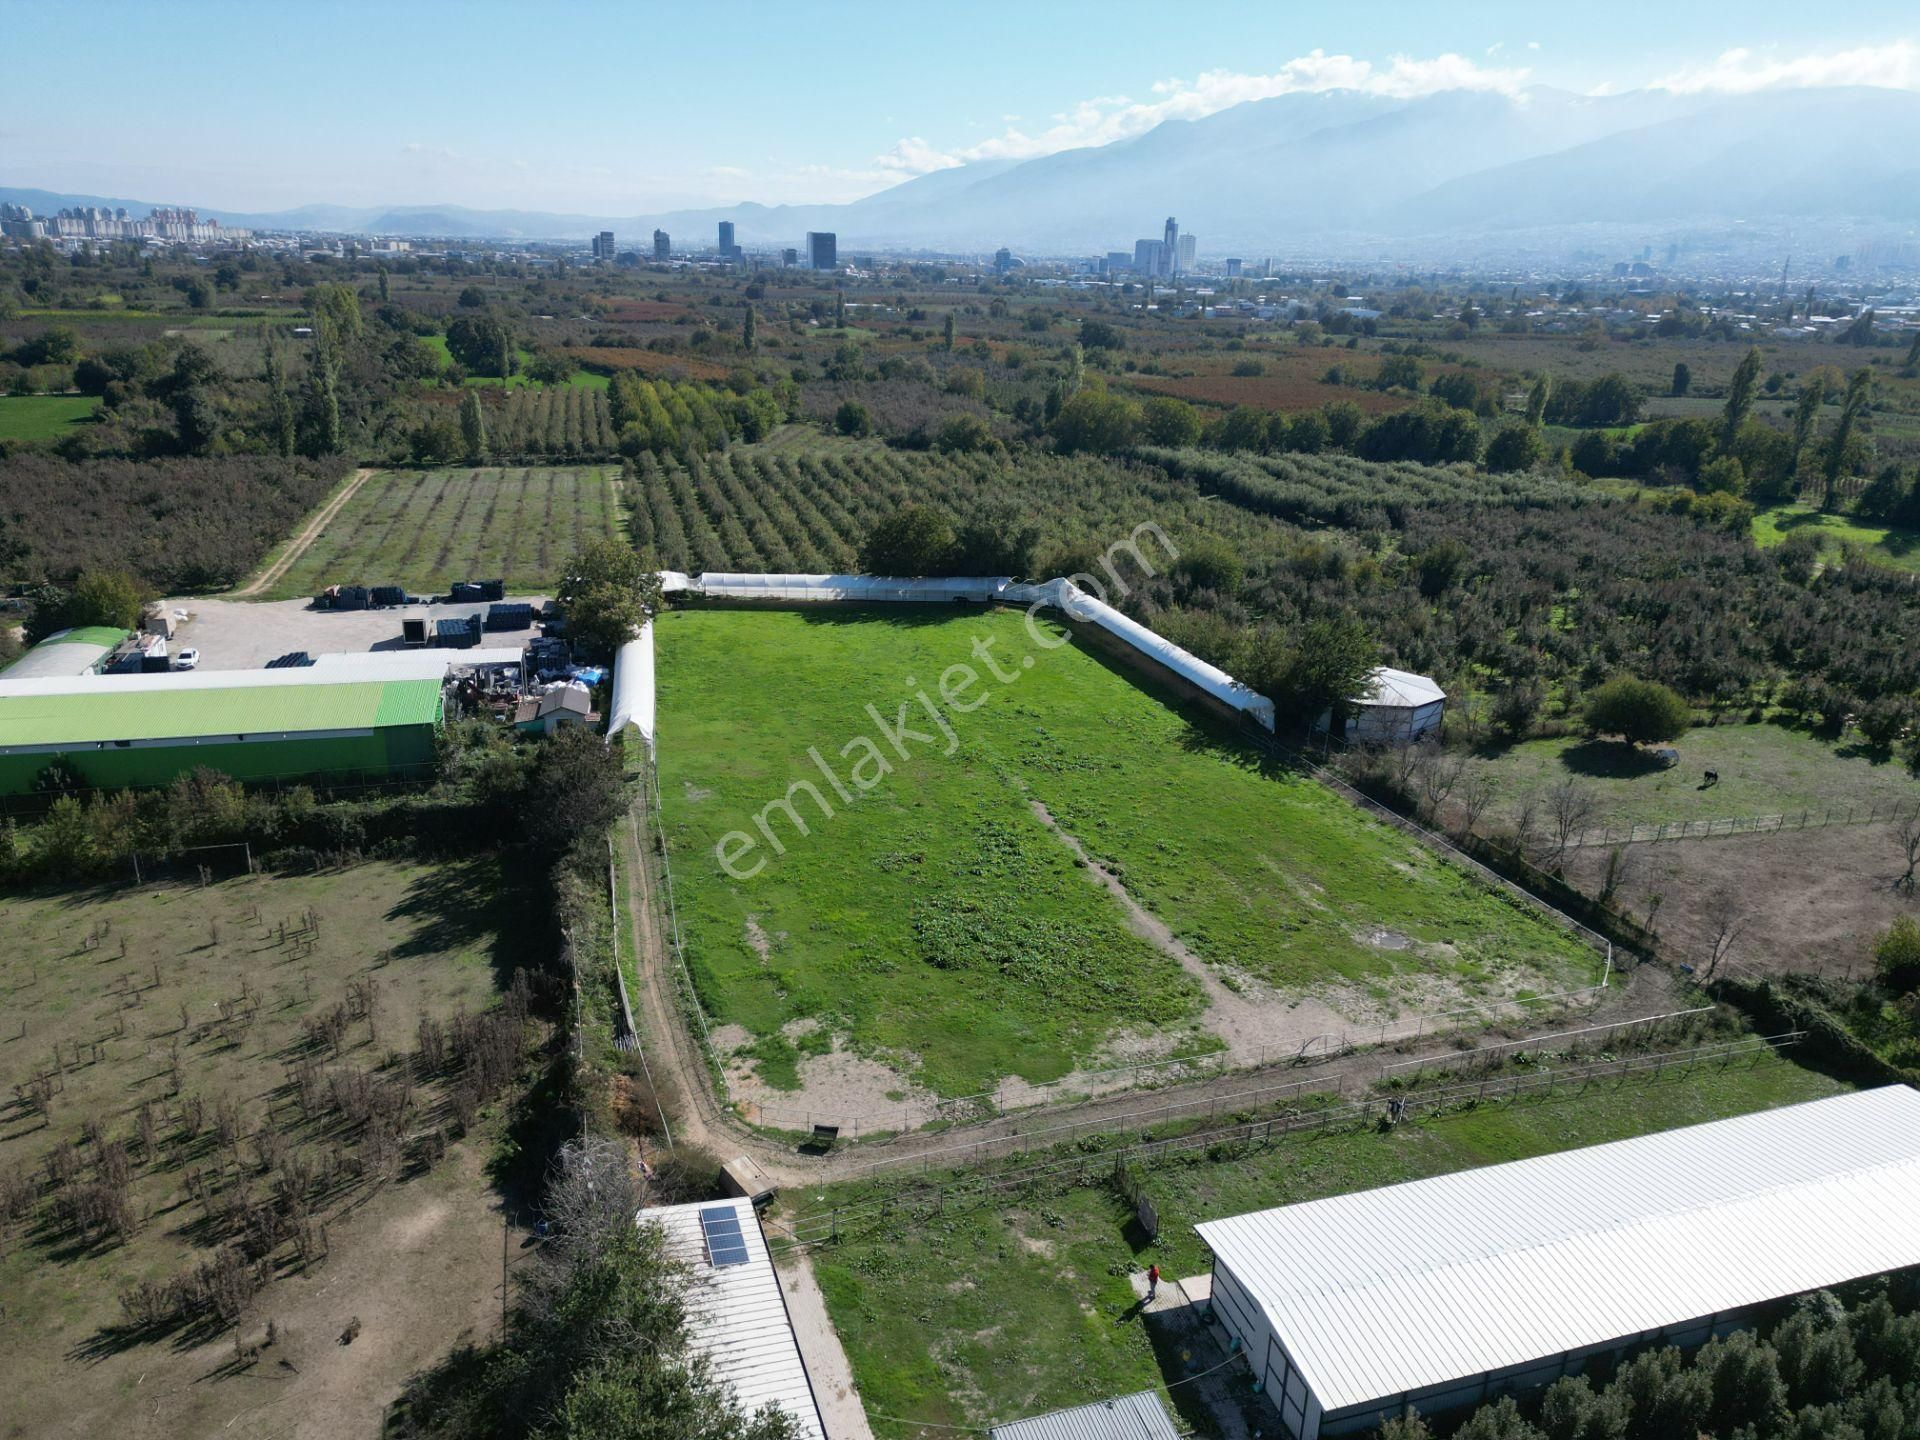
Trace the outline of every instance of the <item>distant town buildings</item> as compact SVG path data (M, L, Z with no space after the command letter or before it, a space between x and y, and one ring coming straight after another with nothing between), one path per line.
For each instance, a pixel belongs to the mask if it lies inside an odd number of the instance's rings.
M808 268L815 270L832 270L837 268L837 234L833 232L807 232L806 247Z
M737 260L742 256L741 248L735 241L735 222L722 221L718 223L718 252L723 260Z
M1197 241L1193 234L1189 233L1178 236L1174 266L1175 274L1187 274L1193 271L1196 257Z
M1005 274L1012 268L1013 258L1010 249L1003 247L996 251L994 258L994 269L1001 274Z
M1165 247L1162 241L1150 239L1136 240L1131 269L1137 274L1149 277L1165 274L1164 259Z
M671 243L669 234L663 230L655 229L652 238L654 260L659 263L667 263L671 257Z
M201 220L194 209L163 207L153 209L145 220L134 219L125 207L68 207L51 216L37 216L28 206L0 205L0 235L19 240L64 239L159 241L200 244L248 239L251 232L223 227L216 219Z
M784 268L796 268L798 263L798 250L794 247L786 247L781 252L781 263Z
M1240 277L1242 272L1242 258L1228 257L1224 262L1226 276L1231 279Z
M592 240L592 255L596 261L605 261L610 263L614 260L616 251L614 231L601 231Z

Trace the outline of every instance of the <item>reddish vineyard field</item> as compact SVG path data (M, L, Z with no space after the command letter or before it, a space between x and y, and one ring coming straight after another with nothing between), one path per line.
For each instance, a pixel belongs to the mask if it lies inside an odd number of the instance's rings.
M712 380L726 379L727 367L679 353L670 354L646 349L604 346L565 346L561 351L584 368L604 372L631 370L651 377L670 376Z

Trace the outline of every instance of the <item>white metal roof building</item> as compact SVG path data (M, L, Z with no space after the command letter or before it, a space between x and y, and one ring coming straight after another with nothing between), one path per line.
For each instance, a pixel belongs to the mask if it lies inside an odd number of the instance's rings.
M1175 1429L1158 1392L1150 1390L996 1426L988 1430L989 1440L1179 1440L1179 1432Z
M1442 723L1447 697L1443 689L1430 677L1382 666L1371 673L1366 689L1351 703L1342 738L1353 744L1383 745L1416 741ZM1316 728L1326 728L1331 714L1323 714Z
M686 1299L692 1345L710 1358L715 1374L730 1387L738 1404L750 1414L771 1402L791 1414L808 1440L824 1440L825 1429L785 1303L785 1299L753 1205L747 1199L730 1199L640 1210L637 1223L658 1222L663 1228L668 1254L686 1266L689 1275Z
M1920 1092L1896 1085L1607 1144L1203 1223L1195 1228L1214 1253L1213 1306L1297 1440L1369 1430L1410 1406L1431 1415L1551 1381L1594 1355L1645 1342L1695 1344L1750 1317L1754 1307L1845 1281L1920 1264Z

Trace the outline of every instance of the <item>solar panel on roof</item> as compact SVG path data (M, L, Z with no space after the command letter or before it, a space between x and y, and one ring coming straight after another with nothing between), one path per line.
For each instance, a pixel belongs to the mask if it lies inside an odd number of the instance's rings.
M710 1263L717 1268L747 1263L749 1256L737 1214L731 1207L717 1206L701 1210L700 1219L708 1250Z

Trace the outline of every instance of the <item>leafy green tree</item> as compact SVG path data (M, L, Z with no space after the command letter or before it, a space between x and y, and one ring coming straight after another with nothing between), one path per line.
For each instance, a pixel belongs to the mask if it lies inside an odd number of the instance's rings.
M955 532L947 516L935 507L922 504L906 504L874 524L860 546L859 559L863 574L913 577L953 573L951 567L955 551Z
M950 353L955 348L957 333L956 317L953 311L949 310L946 314L943 321L943 341L945 350Z
M265 382L268 393L267 433L274 451L284 457L291 457L295 452L297 436L295 410L288 390L278 347L271 342L267 345Z
M555 597L566 612L568 634L576 647L597 658L608 659L637 632L647 615L661 609L660 577L651 562L622 540L609 538L589 542L566 563Z
M1700 471L1696 488L1703 493L1721 493L1736 496L1743 494L1748 486L1744 469L1739 459L1731 455L1721 455L1707 463Z
M1551 398L1552 384L1550 375L1542 373L1530 388L1526 408L1526 422L1529 427L1537 429L1543 422Z
M1811 441L1819 409L1824 399L1824 382L1816 377L1809 377L1802 385L1797 399L1792 425L1793 468L1797 474L1801 456Z
M1691 368L1686 362L1682 361L1674 365L1669 394L1675 397L1683 397L1688 394L1691 386Z
M1050 427L1057 448L1063 453L1115 454L1136 443L1141 423L1141 409L1135 403L1099 388L1088 387L1066 401Z
M1843 1309L1833 1295L1823 1291L1798 1303L1793 1314L1775 1330L1770 1338L1788 1394L1789 1403L1797 1407L1837 1404L1847 1399L1861 1381L1864 1369L1855 1352Z
M1240 405L1232 408L1217 420L1211 429L1210 442L1216 448L1231 451L1260 451L1266 448L1269 437L1269 426L1266 415L1252 406Z
M1823 472L1825 483L1823 509L1829 511L1837 507L1839 481L1852 462L1852 443L1859 416L1866 407L1871 392L1872 376L1870 370L1862 368L1850 375L1838 424L1827 444Z
M1547 1440L1624 1440L1629 1417L1624 1395L1612 1389L1596 1394L1592 1389L1587 1376L1566 1376L1550 1385L1542 1398L1538 1425Z
M379 300L383 305L391 302L390 275L386 265L382 265L378 268L377 277L377 292Z
M1727 399L1723 410L1720 442L1723 450L1731 450L1742 426L1751 412L1761 376L1762 356L1757 346L1750 348L1736 369L1730 381Z
M1677 738L1687 730L1691 715L1685 699L1664 684L1621 675L1601 685L1589 694L1583 720L1589 733L1597 735L1618 735L1634 745L1652 744Z
M1485 457L1486 468L1495 474L1528 471L1537 467L1545 457L1545 445L1537 429L1531 426L1509 424L1498 431L1488 445Z
M1198 413L1192 405L1175 397L1156 396L1146 400L1141 407L1141 436L1147 443L1172 448L1185 448L1199 443L1201 425Z
M1418 358L1410 355L1389 355L1383 357L1378 371L1373 382L1373 388L1383 391L1395 388L1403 388L1416 394L1421 390L1423 379L1423 370Z
M1782 1381L1775 1352L1749 1331L1742 1330L1710 1341L1699 1353L1695 1364L1708 1378L1712 1396L1710 1420L1715 1431L1726 1435L1746 1425L1758 1431L1772 1431L1786 1407L1786 1387Z
M754 354L757 344L757 322L754 307L749 303L745 307L742 325L742 340L744 349L748 355Z
M499 317L489 312L459 315L447 326L446 337L448 352L459 365L471 374L507 378L512 372L513 343L510 330Z
M854 399L846 399L835 412L835 429L842 435L857 437L869 435L873 428L872 415L864 403Z
M1350 713L1353 702L1362 694L1379 662L1379 645L1360 621L1350 615L1313 620L1291 637L1268 625L1257 630L1248 649L1242 677L1254 690L1274 700L1277 715L1298 725L1309 725L1322 713L1331 710L1336 727Z
M980 510L956 527L951 559L953 574L1027 578L1035 573L1036 555L1043 536L1042 526L1016 504L1005 503Z
M1125 338L1119 328L1109 322L1093 319L1083 319L1079 326L1078 342L1083 350L1098 350L1117 351L1125 348Z
M484 413L478 390L466 388L462 397L460 415L460 430L465 457L472 462L477 462L485 456L487 449L487 435Z
M1493 1403L1480 1407L1455 1433L1455 1440L1541 1440L1541 1432L1526 1420L1512 1396L1506 1396Z
M977 453L995 449L996 443L990 424L980 416L969 413L962 413L951 417L942 423L934 438L934 448L944 453Z
M1706 1375L1689 1365L1679 1350L1671 1346L1639 1355L1622 1368L1614 1384L1628 1401L1627 1440L1671 1440L1680 1436L1697 1436L1712 1406L1712 1390Z
M836 288L834 300L834 329L845 329L845 295L844 288Z
M1899 915L1881 935L1875 945L1876 972L1882 984L1895 993L1904 995L1920 987L1920 927L1910 915Z

